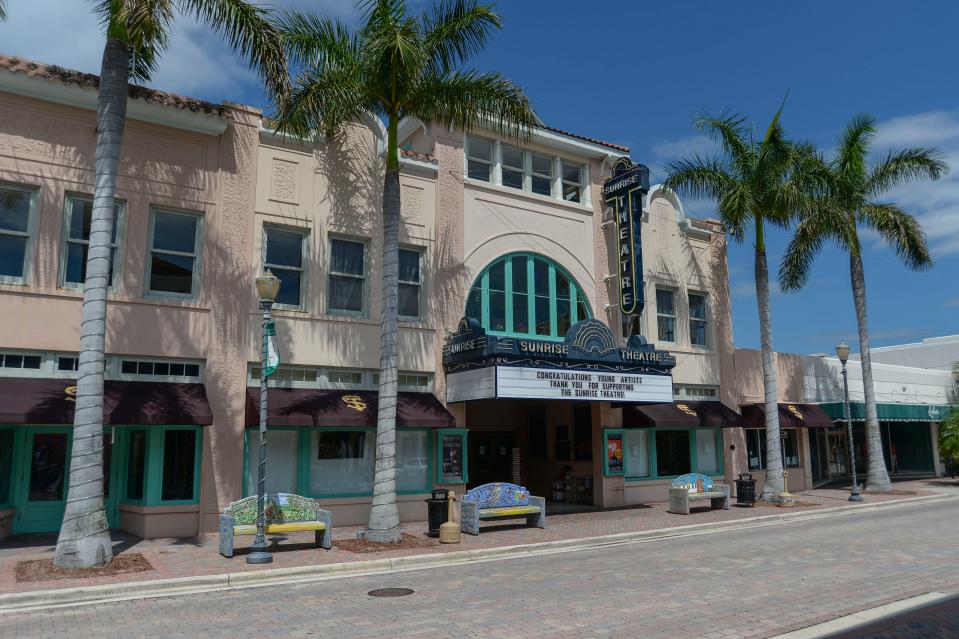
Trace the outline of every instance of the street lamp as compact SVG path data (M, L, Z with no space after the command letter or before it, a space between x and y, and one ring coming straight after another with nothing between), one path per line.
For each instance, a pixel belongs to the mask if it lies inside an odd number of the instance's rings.
M847 434L849 449L852 486L851 493L848 500L854 502L859 502L863 501L857 481L853 434L850 410L848 384L847 363L850 350L848 344L842 339L835 350L842 366L842 371L844 390L844 414L847 427Z
M268 326L270 322L270 310L279 292L280 280L268 270L263 274L255 279L256 290L263 313L262 322L262 349L260 383L259 459L258 466L256 536L246 560L248 564L263 564L272 563L273 559L272 554L267 551L267 543L265 539L264 528L266 452L266 437L268 400L267 389Z

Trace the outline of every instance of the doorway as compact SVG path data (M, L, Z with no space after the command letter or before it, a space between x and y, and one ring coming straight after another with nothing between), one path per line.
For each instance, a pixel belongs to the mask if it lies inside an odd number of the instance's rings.
M829 475L829 479L838 479L850 476L848 465L848 443L846 432L827 432L827 447L828 461L827 466Z
M478 432L472 431L469 435L469 486L472 487L488 483L501 482L512 482L512 450L515 445L515 435L510 432Z

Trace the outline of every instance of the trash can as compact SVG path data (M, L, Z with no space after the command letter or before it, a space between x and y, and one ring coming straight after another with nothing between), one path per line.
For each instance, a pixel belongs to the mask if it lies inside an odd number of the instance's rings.
M446 489L433 489L431 498L426 499L428 511L428 536L434 538L439 537L440 527L442 524L447 522L449 514L448 509L448 495L449 491Z
M739 479L736 480L737 504L754 506L756 501L756 482L751 473L739 474Z

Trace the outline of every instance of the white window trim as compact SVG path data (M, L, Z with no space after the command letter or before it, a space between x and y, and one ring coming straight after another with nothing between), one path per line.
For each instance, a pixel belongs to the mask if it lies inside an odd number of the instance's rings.
M276 270L296 271L300 273L300 296L299 303L295 305L279 303L274 303L273 308L291 310L303 310L307 289L308 270L306 266L308 257L308 247L309 229L299 227L268 223L264 223L262 227L261 250L261 262L264 273L267 269ZM298 233L301 237L301 267L296 267L276 264L272 264L267 261L267 237L270 229L291 233Z
M370 239L352 236L330 234L328 241L328 248L326 289L326 315L361 318L368 318L370 309L369 296L369 279ZM363 274L361 278L353 274L334 272L332 268L332 245L334 240L357 243L363 245ZM329 279L334 276L341 277L349 277L362 280L361 301L362 308L360 312L348 310L331 308L332 294L332 287Z
M688 323L687 328L689 332L689 343L692 348L704 350L709 350L712 346L711 323L709 320L710 314L710 301L708 293L696 290L689 290L687 294ZM706 327L704 331L706 344L694 344L693 341L692 321L702 321ZM692 305L688 303L691 296L698 296L703 298L703 304L705 316L702 318L694 318L691 314Z
M70 224L72 213L72 202L79 199L93 202L93 196L77 192L66 192L64 199L64 210L58 283L60 288L71 290L83 290L85 284L66 281L67 269L68 246L72 243L89 245L89 240L77 240L69 238ZM123 251L123 235L126 212L126 201L118 198L115 201L114 229L115 227L116 242L111 244L111 250L116 252L112 267L113 277L107 289L111 292L116 292L118 282L122 280Z
M654 334L656 335L656 341L675 345L678 341L678 334L676 303L676 289L662 286L656 286L654 290L656 295L656 321ZM660 339L659 328L659 321L660 317L667 318L672 318L673 322L673 340ZM660 290L668 292L672 295L673 303L672 315L661 312L658 301L658 292Z
M199 293L201 265L202 261L201 251L205 217L202 212L190 211L162 206L151 206L147 243L147 252L145 268L145 297L187 300L197 299ZM154 252L154 232L157 212L197 217L197 223L194 241L194 251L192 255L187 253L161 249L157 251L162 254L178 256L193 257L193 269L190 294L184 294L152 290L152 256Z
M563 201L583 204L587 196L587 192L585 183L586 165L563 158L558 158L559 172L558 180L559 184L559 196ZM580 182L576 183L569 181L564 178L564 165L574 166L580 170ZM566 200L563 194L566 185L576 185L580 190L580 201L574 201Z
M38 211L39 189L35 187L6 182L0 182L0 188L28 193L30 198L27 227L27 232L0 230L0 235L12 237L25 237L26 241L22 271L22 275L18 277L6 275L0 275L0 284L29 285L31 280L29 276L33 269L33 257L38 225Z
M498 166L497 155L497 145L495 140L472 135L466 135L464 146L464 168L465 177L481 182L494 183L494 168ZM490 168L490 180L488 181L469 177L469 164L470 160L484 164L487 164ZM488 160L471 154L471 141L472 139L490 144L490 159Z
M419 261L419 282L399 280L399 284L415 285L419 286L417 302L417 316L407 316L398 314L398 320L407 322L416 323L425 321L425 256L426 252L423 247L413 246L399 246L400 250L404 250L417 253Z

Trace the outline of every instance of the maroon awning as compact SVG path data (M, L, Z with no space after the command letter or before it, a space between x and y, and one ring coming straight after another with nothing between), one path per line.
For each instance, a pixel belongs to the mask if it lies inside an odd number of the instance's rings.
M378 393L374 391L280 388L269 388L267 425L274 426L334 427L375 427L377 419ZM454 418L432 393L399 392L397 404L397 426L404 427L446 428L455 426ZM246 427L256 427L259 423L259 407L260 389L251 387L247 390Z
M106 381L104 385L104 424L115 425L208 425L212 423L212 415L203 384L192 383L137 382L127 381ZM77 380L68 378L59 379L39 378L0 378L0 423L57 425L73 423Z
M789 403L778 403L778 410L780 427L787 428L805 427L810 428L829 428L833 426L833 421L829 416L819 405L813 404ZM747 422L749 427L758 428L765 428L765 419L764 404L758 403L741 406L742 413Z
M737 427L746 426L743 417L720 402L714 401L679 401L671 403L643 404L623 406L623 427L636 428L675 426L691 428L700 427Z

